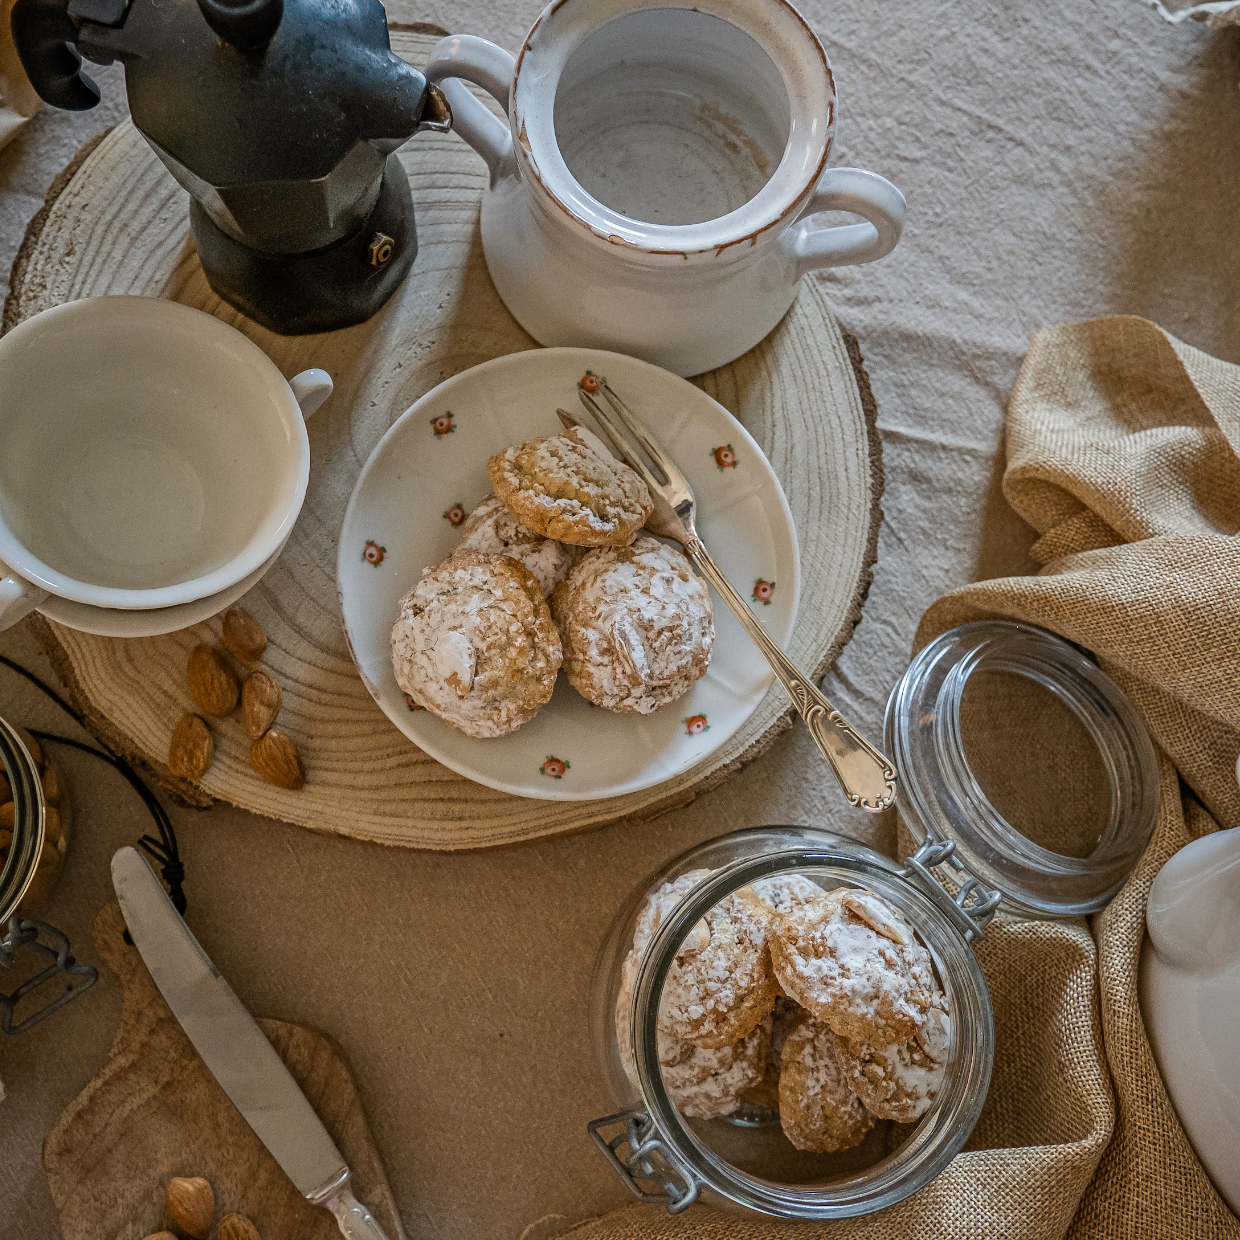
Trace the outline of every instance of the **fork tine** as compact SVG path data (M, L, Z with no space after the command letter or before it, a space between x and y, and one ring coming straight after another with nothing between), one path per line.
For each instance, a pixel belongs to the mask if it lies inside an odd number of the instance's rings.
M638 472L652 489L657 489L661 485L625 436L624 432L589 394L579 390L579 396L582 402L595 418L596 422L623 462Z
M668 455L605 380L602 388L605 399L633 437L634 437L656 467L663 475L660 485L669 485L678 471Z

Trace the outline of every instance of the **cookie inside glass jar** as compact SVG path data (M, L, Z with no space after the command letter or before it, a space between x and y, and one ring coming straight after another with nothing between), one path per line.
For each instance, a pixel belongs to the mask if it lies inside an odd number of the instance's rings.
M826 1182L868 1169L899 1147L934 1106L943 1088L951 1047L950 1000L933 957L908 918L888 900L867 887L841 885L837 875L797 871L765 877L727 894L682 937L660 993L657 1024L659 1068L667 1095L701 1143L741 1171L788 1184ZM681 901L713 872L699 868L648 893L623 965L616 1005L617 1046L625 1073L636 1083L630 1020L636 979L653 937Z

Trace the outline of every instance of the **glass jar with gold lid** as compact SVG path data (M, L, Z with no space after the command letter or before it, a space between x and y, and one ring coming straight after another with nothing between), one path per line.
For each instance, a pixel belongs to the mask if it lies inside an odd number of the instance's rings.
M19 970L23 960L44 966L7 993L0 992L0 1029L11 1035L25 1032L88 988L98 978L95 968L75 962L68 938L55 928L32 917L47 903L69 845L69 803L57 768L45 757L37 739L0 717L0 794L0 956L0 968ZM71 981L66 989L55 985L56 979ZM43 987L40 997L31 997Z

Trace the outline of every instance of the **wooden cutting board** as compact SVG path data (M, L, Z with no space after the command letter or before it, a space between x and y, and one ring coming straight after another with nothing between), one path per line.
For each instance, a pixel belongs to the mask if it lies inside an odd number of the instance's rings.
M788 697L775 684L738 734L701 764L653 789L592 802L536 801L497 792L457 775L418 750L382 714L353 668L339 613L335 568L338 532L353 485L369 453L399 414L437 383L479 362L535 346L502 304L487 274L477 227L486 166L457 135L421 134L399 153L412 185L420 249L412 273L384 310L364 325L322 335L287 338L268 333L216 298L205 281L188 228L188 198L128 120L102 138L52 189L15 262L3 327L69 299L123 293L168 297L214 314L255 340L288 377L309 366L325 367L335 378L335 393L309 425L312 463L306 506L278 563L241 601L270 635L265 663L284 691L280 724L301 747L309 782L295 793L264 783L248 764L248 738L235 722L214 729L216 761L198 785L174 778L165 765L172 730L191 705L183 675L190 647L219 641L219 618L164 637L126 641L82 634L35 616L31 621L76 703L97 733L195 805L224 800L266 816L390 844L445 849L501 845L626 819L642 819L686 803L759 755L790 722ZM875 409L855 341L844 338L818 283L806 279L796 304L767 340L735 362L694 380L747 426L768 456L786 492L801 543L802 599L789 653L799 665L820 675L834 663L859 617L876 552L882 479ZM440 32L425 26L392 29L392 48L409 61L423 65Z
M246 1123L198 1055L158 991L136 948L124 944L125 925L116 901L102 907L93 927L97 958L119 976L124 991L117 1035L104 1068L67 1109L44 1141L42 1158L66 1240L139 1240L171 1226L164 1207L165 1185L174 1176L201 1176L211 1183L216 1199L216 1225L226 1212L248 1215L264 1240L340 1240L334 1217L304 1200ZM257 1020L323 1122L352 1171L354 1194L370 1208L390 1240L404 1240L405 1234L356 1090L339 1048L323 1033L280 1021Z

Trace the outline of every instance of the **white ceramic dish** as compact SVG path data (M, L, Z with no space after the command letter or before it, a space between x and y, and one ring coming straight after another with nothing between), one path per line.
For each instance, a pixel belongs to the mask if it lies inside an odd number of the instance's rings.
M1202 1164L1232 1210L1240 1214L1240 1058L1237 1054L1240 1000L1240 827L1204 835L1182 848L1166 862L1151 885L1147 907L1147 934L1141 953L1139 979L1141 1009L1152 1048L1176 1112Z
M283 549L284 543L256 570L228 589L198 600L172 607L149 609L123 609L101 608L50 595L37 607L37 611L60 624L79 631L107 637L137 638L155 636L181 630L217 614L239 599L262 578L279 557Z
M357 482L341 530L337 577L345 628L358 672L385 713L418 747L452 769L482 784L521 796L557 800L584 800L619 795L653 786L697 764L729 739L758 705L774 676L724 604L715 602L716 641L709 673L678 702L650 716L618 715L590 705L560 676L554 696L535 719L507 737L485 741L467 737L424 710L411 711L393 677L389 636L401 600L424 568L445 558L460 539L450 517L463 515L491 491L484 466L488 456L515 442L559 431L556 406L579 412L577 384L587 370L604 375L651 427L687 475L697 494L699 532L724 571L744 594L759 593L752 605L785 649L795 624L800 584L798 545L790 510L774 472L751 436L725 409L687 381L631 357L597 350L558 348L509 355L470 369L434 388L402 415L374 449Z
M0 553L13 572L0 581L0 627L6 627L49 596L105 609L169 609L221 594L253 574L286 541L303 503L309 474L309 444L304 422L333 390L327 373L308 369L288 382L261 349L235 328L201 311L155 297L109 296L57 305L17 325L0 343Z

